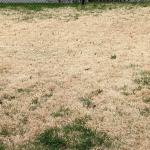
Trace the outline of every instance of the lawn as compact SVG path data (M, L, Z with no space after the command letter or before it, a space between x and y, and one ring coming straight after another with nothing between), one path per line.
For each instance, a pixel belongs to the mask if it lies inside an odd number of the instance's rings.
M0 150L103 150L150 150L150 45L150 10L149 3L98 3L91 3L82 7L78 4L71 4L65 5L51 4L47 5L43 4L30 5L16 4L12 5L8 4L0 4L0 107Z

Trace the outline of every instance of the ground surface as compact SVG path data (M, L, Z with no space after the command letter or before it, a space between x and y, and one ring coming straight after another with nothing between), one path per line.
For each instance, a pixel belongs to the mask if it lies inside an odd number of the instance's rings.
M108 10L103 12L97 11L90 11L80 12L73 9L60 9L34 13L21 13L21 12L1 10L0 15L0 134L0 140L15 150L16 145L23 144L33 139L45 129L52 127L58 127L73 121L74 119L87 115L91 118L88 122L88 126L99 131L104 131L112 137L118 139L119 143L119 147L113 149L130 150L150 150L150 105L148 100L150 93L149 87L142 86L138 89L139 85L132 80L138 77L141 71L150 71L150 7L145 8L122 9ZM84 101L85 98L89 99Z

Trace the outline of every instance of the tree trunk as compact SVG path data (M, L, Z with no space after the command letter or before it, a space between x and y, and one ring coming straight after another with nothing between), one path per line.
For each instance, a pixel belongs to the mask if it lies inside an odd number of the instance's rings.
M81 0L81 4L84 5L85 4L85 0Z

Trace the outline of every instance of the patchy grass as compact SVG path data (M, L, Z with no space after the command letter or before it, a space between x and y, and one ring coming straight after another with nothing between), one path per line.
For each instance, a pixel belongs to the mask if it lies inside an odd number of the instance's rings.
M6 99L10 101L16 98L14 95L12 95L6 93L0 98L3 99L1 100Z
M45 102L50 98L53 96L53 92L49 91L51 92L46 93L40 97L40 102Z
M4 66L0 66L0 74L8 73L8 67Z
M133 68L134 69L139 67L139 65L138 64L134 64L130 63L128 67L129 68Z
M0 135L3 136L9 136L10 134L10 133L6 127L2 127L0 131Z
M45 97L49 98L53 96L53 94L54 93L51 92L47 93L41 97Z
M147 86L145 87L150 88L150 71L144 71L140 73L140 77L138 77L137 79L133 80L138 84L142 86Z
M145 107L145 108L140 110L140 114L143 116L147 116L146 117L150 116L150 108L149 107Z
M146 103L150 104L150 97L145 97L144 99L143 97L143 102Z
M59 107L61 108L57 111L52 113L52 116L55 117L59 117L68 116L71 112L69 108Z
M38 97L33 98L31 102L29 110L33 111L39 107L43 106L42 105L42 103L44 103L50 98L53 96L53 92L49 92L45 94L44 94L38 98Z
M18 91L16 92L21 93L25 93L23 92L27 93L30 93L31 91L31 89L27 88L20 88L16 90Z
M87 127L86 125L86 121L82 118L83 119L77 119L72 123L62 127L63 128L52 128L45 131L41 134L37 140L36 144L41 145L45 148L43 149L51 149L55 150L60 149L72 149L85 150L83 149L89 150L92 148L94 148L96 146L103 146L108 148L111 147L112 143L112 139L104 132L97 132L97 131Z
M0 150L5 150L6 148L6 147L0 140Z
M87 97L84 97L80 99L80 100L84 107L85 107L89 108L93 106L93 100L91 98Z
M130 93L127 85L123 85L125 86L121 87L121 89L120 89L122 94L126 96L130 95L132 93Z

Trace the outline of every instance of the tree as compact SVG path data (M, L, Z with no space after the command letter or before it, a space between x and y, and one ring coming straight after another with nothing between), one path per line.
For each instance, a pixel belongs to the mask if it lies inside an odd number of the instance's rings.
M85 4L85 0L81 0L81 4L84 5Z

